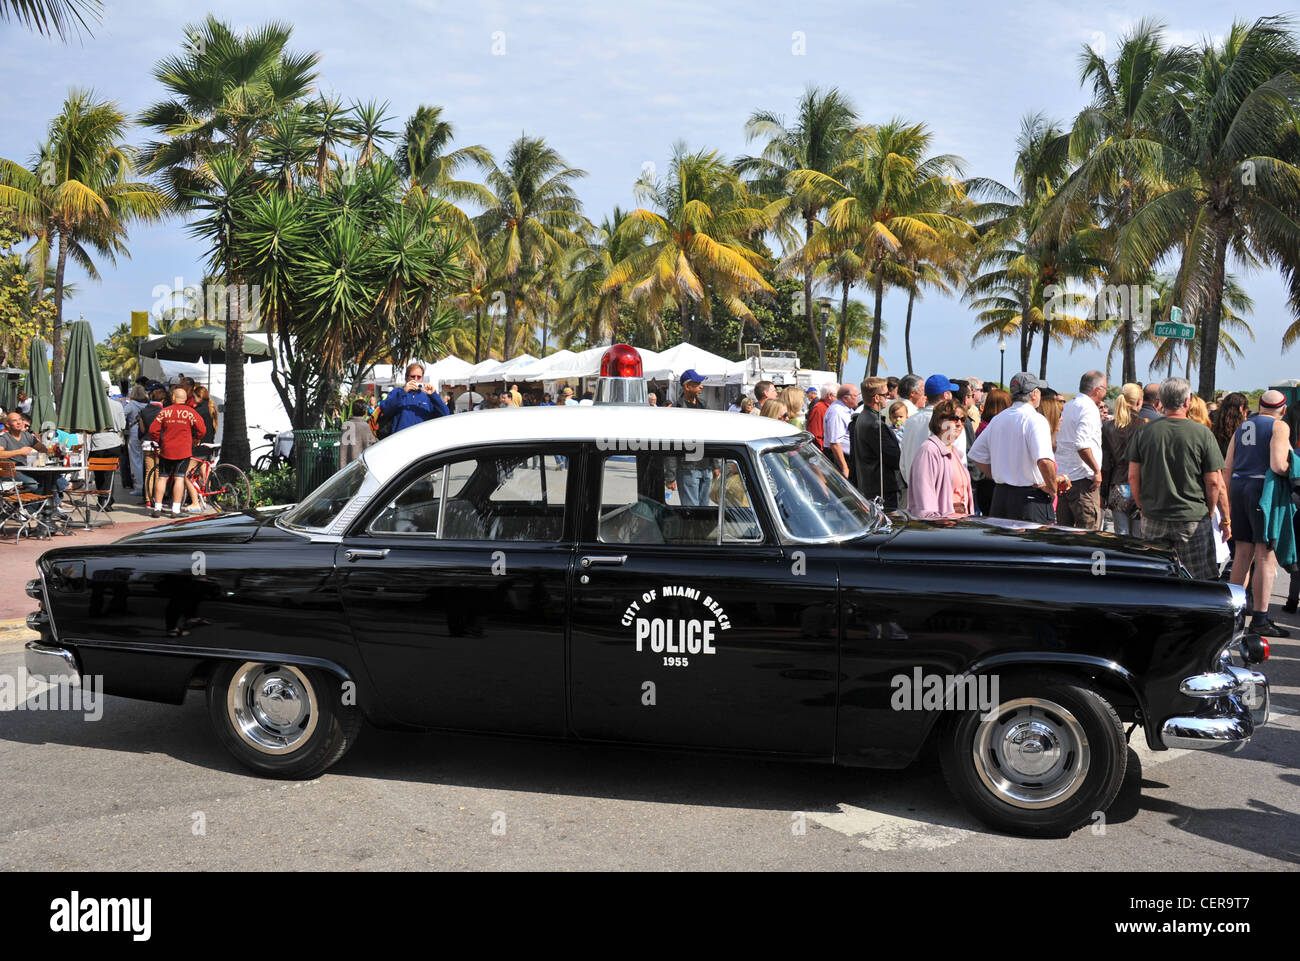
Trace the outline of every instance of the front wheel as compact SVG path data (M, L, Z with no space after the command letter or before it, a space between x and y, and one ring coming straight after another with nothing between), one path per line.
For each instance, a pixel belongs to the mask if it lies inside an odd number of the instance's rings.
M206 499L222 512L245 510L252 505L251 485L243 471L231 464L219 463L211 470L206 486Z
M1110 704L1091 688L1072 679L1051 675L1008 677L996 708L985 716L974 710L958 715L947 728L940 752L944 776L955 795L980 819L991 826L1010 833L1038 837L1060 837L1096 818L1110 806L1123 782L1127 760L1127 748L1121 721Z
M347 699L348 688L336 677L322 671L278 663L246 662L225 662L217 668L207 686L208 713L220 740L242 764L262 775L288 779L309 779L317 776L341 758L357 739L362 719L359 709Z

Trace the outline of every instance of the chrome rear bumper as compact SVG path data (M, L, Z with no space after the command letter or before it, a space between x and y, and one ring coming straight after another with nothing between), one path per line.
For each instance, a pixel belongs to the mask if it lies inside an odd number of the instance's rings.
M1187 677L1179 687L1186 696L1204 699L1208 709L1195 715L1168 718L1161 726L1161 740L1167 748L1193 749L1240 748L1250 739L1256 728L1267 723L1269 716L1270 698L1267 678L1262 673L1225 664L1221 671Z
M26 644L25 657L27 675L45 680L49 683L57 683L56 679L65 679L64 683L80 684L80 674L74 654L69 650L35 641L30 641Z

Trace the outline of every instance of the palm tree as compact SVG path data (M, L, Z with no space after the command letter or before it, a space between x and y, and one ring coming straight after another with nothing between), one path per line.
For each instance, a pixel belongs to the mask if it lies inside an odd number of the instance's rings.
M1300 47L1286 17L1263 17L1251 24L1235 21L1222 44L1206 43L1200 50L1185 102L1172 102L1160 139L1144 138L1139 145L1155 156L1173 188L1144 202L1117 237L1119 267L1130 272L1150 267L1175 248L1183 249L1176 285L1189 312L1200 324L1198 393L1208 401L1214 394L1229 249L1240 262L1278 263L1290 283L1293 306L1300 307L1300 232L1296 215L1300 208L1300 171L1295 126L1300 97Z
M1024 116L1016 143L1015 190L990 180L968 181L968 192L982 199L970 209L969 216L976 221L980 247L974 263L975 275L965 293L978 313L980 325L971 343L1018 334L1020 370L1028 370L1034 335L1043 329L1042 296L1045 287L1041 248L1046 239L1040 230L1044 213L1069 171L1069 135L1038 112Z
M827 210L825 227L815 233L806 246L810 257L829 256L846 245L856 248L874 279L876 318L882 318L883 294L887 277L886 262L897 258L905 244L921 247L949 243L949 237L974 237L972 226L951 212L964 202L961 158L949 155L926 156L934 138L924 124L909 124L895 118L882 126L866 128L855 137L850 158L836 167L833 176L803 169L790 175L796 188L819 191L833 198ZM877 336L868 354L867 375L875 376L879 368L880 350Z
M619 284L607 288L606 283L616 266L644 244L644 239L633 231L622 229L628 215L616 206L612 213L588 234L583 244L569 253L560 292L562 307L556 328L559 343L567 347L580 340L592 344L617 342L620 309L628 302L627 284Z
M29 171L14 161L0 159L0 206L13 206L25 232L37 239L33 253L43 275L52 250L57 250L53 286L54 315L51 334L53 350L51 377L55 401L61 400L63 360L62 338L65 271L70 257L92 280L100 277L91 258L92 252L115 264L117 255L129 256L125 243L130 222L161 219L168 205L166 196L154 186L131 179L134 169L132 149L122 141L127 117L113 101L96 101L92 91L73 89L65 100L60 114L50 122L47 140Z
M87 18L98 22L102 8L102 0L0 0L0 20L6 21L15 20L44 37L56 33L61 40L66 40L70 32L84 30L89 33Z
M629 299L652 317L668 306L680 310L683 338L692 342L699 334L699 323L711 320L711 293L743 322L758 323L743 297L774 290L759 270L768 261L754 239L772 223L733 169L714 151L689 152L684 143L676 143L667 178L657 182L639 181L635 191L652 206L631 211L619 228L625 239L644 237L646 241L618 262L605 280L605 290L627 286Z
M1243 352L1232 333L1254 340L1254 335L1246 316L1253 312L1254 302L1234 274L1229 274L1225 280L1222 322L1219 350L1220 359L1234 369ZM1149 367L1149 374L1156 374L1163 369L1171 372L1173 363L1181 350L1185 376L1190 379L1193 366L1199 361L1199 341L1156 337L1153 325L1148 325L1141 335L1141 340L1157 347ZM1158 300L1153 310L1157 316L1167 316L1175 298L1175 278L1167 274L1153 278ZM1112 342L1107 358L1108 366L1117 344Z
M768 211L780 233L797 217L803 221L802 245L810 240L828 201L829 194L818 185L808 184L798 188L790 177L795 171L809 170L828 175L843 162L857 122L857 115L850 101L835 88L824 92L810 86L800 99L793 124L787 126L783 117L770 111L755 111L745 126L747 139L767 138L767 143L759 157L739 157L734 167L743 175L752 175L751 187L761 196L775 198ZM813 308L813 263L805 261L803 265L804 311L818 353L819 368L826 368L826 345ZM792 238L783 237L790 248L801 244Z
M1081 83L1092 83L1093 101L1076 116L1071 133L1071 154L1080 164L1061 187L1044 219L1045 229L1055 230L1061 240L1081 225L1097 220L1101 254L1107 262L1106 284L1141 286L1150 280L1150 269L1144 265L1122 270L1116 259L1116 239L1142 205L1169 188L1150 142L1157 137L1190 78L1193 61L1185 48L1166 49L1162 41L1163 25L1144 18L1122 39L1115 60L1110 63L1086 45L1079 56ZM1121 303L1122 381L1136 381L1134 305L1127 297Z
M385 129L384 124L392 120L391 116L386 115L389 105L387 101L381 103L372 100L363 103L357 102L352 105L353 123L353 131L358 150L357 164L364 167L372 162L376 144L390 141L397 135L395 131Z
M312 91L319 54L287 51L292 29L288 24L272 22L239 36L210 14L203 23L186 26L185 33L192 40L183 54L162 59L152 72L171 97L151 106L141 116L141 122L155 129L163 139L147 144L140 154L145 169L161 177L176 206L184 211L207 204L211 215L212 196L225 194L236 175L226 160L221 184L212 175L216 155L237 158L244 166L244 175L252 176L258 141L272 129L287 107L306 98ZM223 458L247 470L250 461L244 400L242 320L234 310L226 314L227 372ZM229 253L234 223L209 216L209 223L226 236L207 236L211 252ZM234 262L223 260L212 263L214 273L230 285L242 282Z
M490 269L506 293L506 312L502 343L509 350L515 338L522 282L528 271L538 269L581 243L581 233L586 224L572 182L585 175L585 171L570 167L543 139L522 136L512 143L502 166L491 160L486 167L487 208L473 221Z

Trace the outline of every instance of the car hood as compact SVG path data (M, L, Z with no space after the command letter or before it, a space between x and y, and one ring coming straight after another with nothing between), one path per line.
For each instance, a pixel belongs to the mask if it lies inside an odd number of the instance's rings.
M1171 551L1153 547L1135 537L994 518L981 518L922 520L908 518L878 550L881 559L899 562L957 563L988 562L1003 566L1012 565L1092 568L1102 562L1107 572L1126 572L1180 577L1178 561Z
M139 546L198 541L236 544L249 542L262 530L273 523L273 515L263 514L255 510L227 513L216 516L188 518L132 533L118 540L115 544Z

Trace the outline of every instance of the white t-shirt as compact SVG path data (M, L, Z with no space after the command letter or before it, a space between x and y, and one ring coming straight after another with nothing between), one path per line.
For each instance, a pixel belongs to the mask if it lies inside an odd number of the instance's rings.
M972 462L990 465L990 471L996 483L1019 487L1037 486L1045 482L1037 467L1037 461L1044 459L1055 461L1047 419L1026 401L1018 401L1009 408L996 415L971 446L969 458Z
M1080 449L1090 449L1099 469L1102 462L1102 427L1099 407L1087 396L1080 393L1064 406L1058 436L1057 452L1058 470L1073 481L1089 479L1093 476L1093 469L1087 466L1079 454Z

